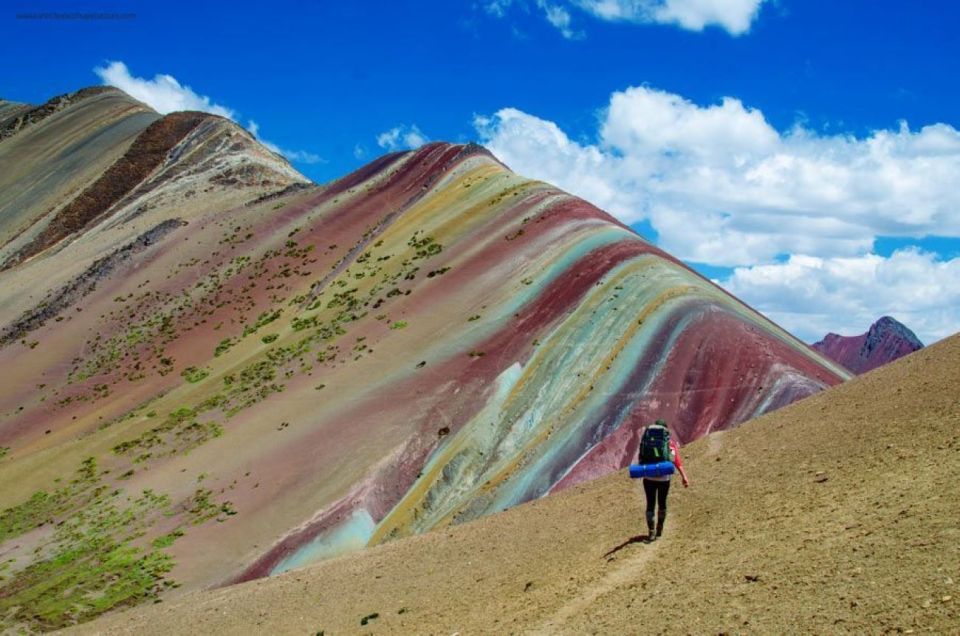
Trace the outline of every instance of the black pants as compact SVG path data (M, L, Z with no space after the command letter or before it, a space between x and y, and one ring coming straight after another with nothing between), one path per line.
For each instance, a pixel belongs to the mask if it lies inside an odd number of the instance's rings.
M671 481L656 481L648 479L643 479L643 485L646 497L646 516L648 527L652 530L654 526L654 517L655 505L657 509L657 519L659 528L661 532L667 511L667 497Z

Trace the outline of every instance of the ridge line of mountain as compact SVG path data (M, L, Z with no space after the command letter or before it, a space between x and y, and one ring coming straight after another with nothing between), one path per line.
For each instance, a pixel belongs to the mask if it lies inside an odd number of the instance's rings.
M123 93L118 89L108 86L89 86L76 91L55 96L40 106L32 106L28 104L20 104L30 109L0 122L0 143L57 112L89 97L113 91ZM13 104L17 102L9 102Z

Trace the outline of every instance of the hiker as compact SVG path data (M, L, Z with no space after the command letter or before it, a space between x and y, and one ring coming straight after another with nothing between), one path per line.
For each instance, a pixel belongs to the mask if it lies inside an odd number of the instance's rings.
M644 428L641 435L639 458L640 464L668 461L673 462L676 471L680 474L684 488L689 486L689 480L683 467L676 440L672 437L665 421L660 419ZM646 497L646 519L648 527L648 541L653 541L662 534L667 510L666 502L672 475L656 477L644 477L642 481ZM654 518L655 506L657 510L657 524L654 528Z

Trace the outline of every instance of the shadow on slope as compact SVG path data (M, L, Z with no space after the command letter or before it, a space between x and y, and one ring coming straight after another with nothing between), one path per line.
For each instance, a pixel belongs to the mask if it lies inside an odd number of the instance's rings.
M956 336L888 366L735 429L700 440L684 449L693 487L673 493L667 533L653 545L631 540L643 527L640 488L622 472L474 522L402 540L275 577L213 591L190 593L157 606L110 616L81 627L84 632L112 633L247 632L255 629L279 633L352 633L361 629L394 633L488 633L509 631L567 633L628 631L806 633L948 631L958 624L956 582L960 577L960 464L956 460L960 436L960 336Z

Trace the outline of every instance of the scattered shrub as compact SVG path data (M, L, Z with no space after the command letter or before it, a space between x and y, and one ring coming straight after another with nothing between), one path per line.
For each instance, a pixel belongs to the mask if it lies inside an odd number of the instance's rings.
M199 382L209 375L209 370L192 366L186 368L181 372L181 376L188 382L193 383Z

